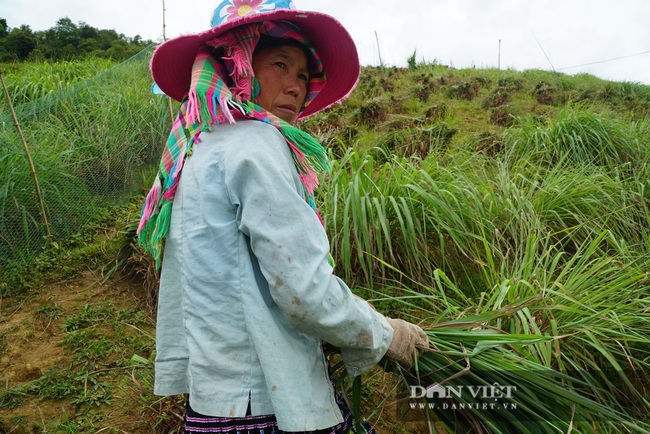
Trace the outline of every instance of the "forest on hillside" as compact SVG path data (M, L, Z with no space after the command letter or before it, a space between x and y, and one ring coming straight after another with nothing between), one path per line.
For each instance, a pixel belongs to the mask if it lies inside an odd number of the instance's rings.
M6 62L32 60L36 61L46 59L55 61L85 58L90 56L94 57L107 58L118 61L124 60L134 55L152 42L142 39L139 35L128 37L111 29L99 29L83 22L75 24L71 19L64 17L58 20L55 26L47 30L39 31L34 31L27 25L23 25L13 28L9 27L6 19L0 17L0 62Z

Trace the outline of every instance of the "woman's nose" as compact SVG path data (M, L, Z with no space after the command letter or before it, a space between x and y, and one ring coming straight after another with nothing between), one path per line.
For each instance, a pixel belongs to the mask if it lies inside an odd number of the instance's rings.
M299 95L301 89L300 84L300 80L298 76L287 76L287 78L285 84L285 91L286 93L291 94L295 96Z

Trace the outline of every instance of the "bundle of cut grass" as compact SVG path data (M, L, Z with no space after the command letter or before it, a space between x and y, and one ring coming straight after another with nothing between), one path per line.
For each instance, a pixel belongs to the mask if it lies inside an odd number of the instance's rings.
M650 425L638 420L618 403L610 391L586 379L591 377L584 373L580 376L547 367L531 356L536 344L547 343L560 338L533 334L509 334L484 325L497 318L515 313L533 300L529 300L517 306L441 324L427 330L430 341L430 349L421 354L413 370L408 371L396 367L406 387L399 400L398 417L404 420L428 420L453 433L558 433L581 432L650 432Z

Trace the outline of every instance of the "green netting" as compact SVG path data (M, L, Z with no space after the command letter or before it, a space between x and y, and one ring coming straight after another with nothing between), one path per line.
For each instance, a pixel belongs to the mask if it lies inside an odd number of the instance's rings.
M100 59L55 64L5 65L3 76L35 168L53 241L61 240L75 233L92 218L98 207L119 201L132 194L136 185L141 184L142 169L156 164L169 127L170 113L167 98L151 93L152 82L148 68L152 47L148 47L132 58L115 66ZM35 184L28 158L3 90L0 105L0 265L6 273L19 264L28 261L41 251L47 240ZM69 74L63 82L57 71Z

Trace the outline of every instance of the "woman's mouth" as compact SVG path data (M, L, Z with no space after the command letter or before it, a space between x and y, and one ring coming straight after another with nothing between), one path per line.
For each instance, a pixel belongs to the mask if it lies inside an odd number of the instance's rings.
M277 109L282 111L286 113L295 114L296 112L296 106L292 104L284 104L286 105L281 105L277 106Z

